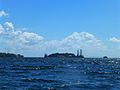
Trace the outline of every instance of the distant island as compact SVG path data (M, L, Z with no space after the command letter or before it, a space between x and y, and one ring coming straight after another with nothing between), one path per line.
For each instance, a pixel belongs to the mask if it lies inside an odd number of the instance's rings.
M107 59L109 57L106 56L102 57Z
M24 56L19 54L7 53L0 53L0 58L23 58Z
M78 50L77 51L77 55L76 55L73 53L54 53L49 55L45 54L44 57L44 58L51 57L66 58L73 57L85 58L84 57L82 54L82 49Z

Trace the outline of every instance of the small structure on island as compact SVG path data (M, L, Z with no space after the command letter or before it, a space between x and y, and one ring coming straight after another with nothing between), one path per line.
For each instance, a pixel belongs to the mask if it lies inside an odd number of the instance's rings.
M46 55L45 53L44 58L48 57L47 53Z
M78 50L77 51L77 57L84 58L84 56L82 54L82 49Z

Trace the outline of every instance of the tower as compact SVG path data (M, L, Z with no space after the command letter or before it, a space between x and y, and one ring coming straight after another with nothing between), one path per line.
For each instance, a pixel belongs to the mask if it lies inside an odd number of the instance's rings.
M82 49L80 49L80 56L78 57L83 58L85 57L82 55Z
M46 53L44 56L44 58L48 57Z
M79 50L77 50L77 56L79 56Z
M82 54L82 49L80 49L80 57Z

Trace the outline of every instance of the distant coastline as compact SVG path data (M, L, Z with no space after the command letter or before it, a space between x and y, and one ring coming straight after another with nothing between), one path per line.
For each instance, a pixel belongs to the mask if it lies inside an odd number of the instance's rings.
M83 56L85 55L82 54L82 49L78 50L77 51L77 55L76 55L73 53L67 53L69 52L65 53L53 53L48 55L46 54L45 53L44 57L25 57L25 56L20 54L6 53L1 52L0 54L0 58L6 58L4 59L9 58L17 58L15 59L23 58L28 59L35 58L33 59L37 58L35 59L40 58L88 58ZM106 56L102 56L104 57L100 57L105 59L109 58Z

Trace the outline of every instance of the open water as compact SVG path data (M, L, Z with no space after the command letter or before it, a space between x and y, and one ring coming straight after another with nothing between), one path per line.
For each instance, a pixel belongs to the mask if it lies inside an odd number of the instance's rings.
M120 59L113 59L87 58L83 59L77 58L52 58L47 58L43 59L37 58L25 58L27 59L22 59L18 60L14 59L1 59L0 62L0 90L120 90Z

